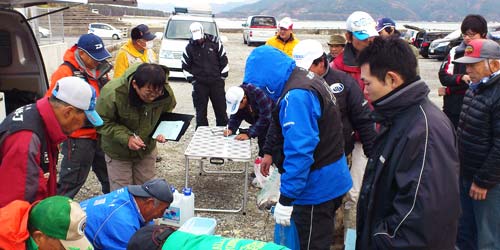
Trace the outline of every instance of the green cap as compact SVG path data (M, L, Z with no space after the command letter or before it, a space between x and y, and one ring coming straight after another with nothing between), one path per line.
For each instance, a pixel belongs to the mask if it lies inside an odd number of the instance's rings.
M66 250L93 250L92 246L85 236L84 232L86 221L86 215L78 203L67 197L61 196L53 196L48 198L47 198L34 205L30 213L29 220L29 224L46 235L53 238L59 239Z

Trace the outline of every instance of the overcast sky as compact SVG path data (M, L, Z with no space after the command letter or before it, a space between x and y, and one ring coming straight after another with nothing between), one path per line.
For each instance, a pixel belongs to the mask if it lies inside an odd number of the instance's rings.
M217 11L217 9L213 10L210 6L210 4L230 4L226 6L231 8L231 5L237 4L239 5L247 3L255 2L257 0L137 0L139 8L150 9L159 9L165 11L172 11L174 6L180 7L184 7L200 9L212 9L213 11Z

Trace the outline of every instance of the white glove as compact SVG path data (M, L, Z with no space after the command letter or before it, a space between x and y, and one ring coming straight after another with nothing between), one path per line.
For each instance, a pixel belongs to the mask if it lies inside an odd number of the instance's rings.
M274 217L277 224L282 224L280 225L288 226L290 225L290 221L293 209L293 206L285 206L278 202L274 210Z

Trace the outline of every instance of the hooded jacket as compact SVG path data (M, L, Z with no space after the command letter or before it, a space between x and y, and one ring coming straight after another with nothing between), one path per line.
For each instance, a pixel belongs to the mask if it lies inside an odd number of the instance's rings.
M97 99L96 110L100 115L104 122L103 126L98 127L97 130L101 137L101 146L104 152L112 158L125 161L144 157L152 152L156 146L156 141L151 138L154 129L162 113L167 112L171 112L176 105L176 100L173 91L167 81L164 86L165 89L164 94L151 103L144 103L137 95L131 84L132 78L140 64L136 64L128 68L122 77L111 80L101 91L101 97ZM134 151L128 148L128 140L134 133L142 139L147 147L143 150ZM167 76L168 80L168 70L165 68Z
M292 33L287 41L283 41L279 35L274 36L270 38L266 41L266 45L268 45L276 48L280 50L286 54L290 57L292 57L292 53L294 48L300 41L296 38L294 34Z
M265 45L255 49L247 59L245 71L244 82L252 84L264 90L273 100L277 101L276 105L279 110L279 123L282 132L284 157L283 166L285 172L281 175L280 202L284 205L292 205L316 205L331 200L344 194L351 188L352 182L344 155L336 161L311 172L311 166L315 163L314 153L320 141L319 120L322 119L322 104L314 91L300 88L292 89L283 94L285 86L296 67L292 58L275 48ZM337 146L343 151L343 144ZM325 119L334 119L329 117Z
M428 98L429 89L423 81L419 80L402 86L373 103L374 109L372 116L375 121L380 124L380 131L374 143L373 152L368 161L359 198L357 213L357 231L356 250L414 249L431 250L450 250L454 249L460 212L459 185L458 181L459 166L454 128L449 120Z
M114 78L117 78L123 75L128 67L137 63L156 63L157 59L156 55L152 49L146 49L142 52L140 52L135 48L131 39L127 43L122 46L117 54L114 66Z

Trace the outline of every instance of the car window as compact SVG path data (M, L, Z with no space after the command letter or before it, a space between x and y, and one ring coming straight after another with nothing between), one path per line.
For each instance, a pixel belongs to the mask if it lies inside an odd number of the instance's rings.
M107 25L103 25L103 28L107 30L112 30L112 28L111 27Z
M276 22L275 18L271 17L253 17L251 24L251 26L262 26L272 28L276 28Z
M456 30L444 37L444 39L455 39L459 37L460 37L461 33L461 30L459 29L457 30Z
M195 21L189 20L170 20L167 27L166 31L165 38L172 39L189 39L191 38L191 34L189 28L189 26ZM215 22L199 22L203 25L204 29L204 33L210 34L216 36L218 35L216 26Z

